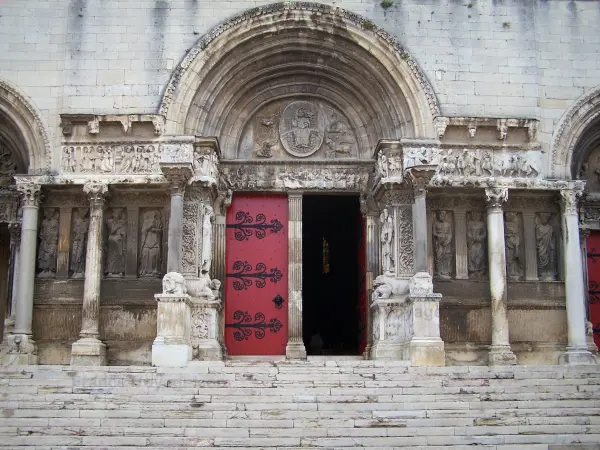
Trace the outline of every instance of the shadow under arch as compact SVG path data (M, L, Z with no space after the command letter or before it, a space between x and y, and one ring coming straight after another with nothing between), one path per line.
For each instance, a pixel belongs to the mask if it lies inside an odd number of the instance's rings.
M554 135L552 150L552 155L550 171L552 178L563 179L575 179L584 163L593 149L600 145L600 85L581 95L565 112L561 118Z
M15 86L0 77L0 139L9 149L12 153L20 173L37 174L47 173L50 171L52 154L49 133L40 113L28 96Z
M250 10L232 18L215 28L200 39L175 70L166 88L159 110L166 118L166 134L192 134L218 137L226 159L234 158L242 131L249 118L262 106L276 99L294 96L306 96L322 99L334 105L345 114L356 133L364 158L369 157L379 139L418 138L435 138L433 119L441 113L432 87L412 57L391 35L376 27L367 19L342 9L315 3L296 2L275 4Z

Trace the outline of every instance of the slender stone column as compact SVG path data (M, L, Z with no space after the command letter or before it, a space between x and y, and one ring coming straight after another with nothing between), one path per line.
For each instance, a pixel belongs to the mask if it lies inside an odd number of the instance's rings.
M182 269L182 246L181 242L183 221L183 197L185 189L185 185L181 180L171 181L171 190L170 213L168 232L168 245L167 272L176 272L181 273Z
M231 205L232 197L232 190L219 191L214 210L215 216L213 239L212 263L211 268L212 270L211 279L225 280L226 232L226 220L227 208Z
M595 363L594 357L588 350L585 332L585 295L584 278L581 260L581 252L579 234L578 200L582 192L573 190L561 190L562 228L564 247L565 284L568 327L568 343L566 351L560 358L561 364L591 364Z
M17 189L22 193L22 213L21 240L19 256L19 271L16 288L15 317L14 333L8 339L9 348L8 363L13 364L37 364L38 360L37 353L37 348L33 339L32 330L34 285L35 275L38 226L38 216L41 194L41 185L29 183L18 184Z
M466 210L460 209L454 211L455 227L456 262L456 279L469 279L468 264L468 256L467 233L467 227Z
M288 312L288 343L286 347L286 357L290 359L302 359L306 358L306 350L304 346L302 335L302 225L302 192L290 192L288 195L289 217L288 236L289 246L288 253L289 257L288 272L288 289L289 293Z
M10 282L10 298L7 306L6 317L4 327L4 334L7 341L8 339L8 335L13 333L15 322L15 312L17 297L18 278L20 271L19 265L20 255L21 223L14 223L9 225L10 237L10 253L11 257L10 266L10 272L12 275Z
M489 188L485 190L487 205L488 263L489 267L492 323L492 342L489 352L489 365L509 365L516 364L516 357L511 350L509 342L509 328L507 312L507 288L503 206L508 199L508 188Z
M361 212L365 220L365 234L364 238L366 242L366 280L365 280L367 292L367 328L366 332L367 340L367 344L364 353L365 358L370 358L373 345L373 314L370 307L371 297L372 299L374 281L380 272L379 243L380 245L378 219L379 215L374 204L372 203L372 199L362 195L360 202Z
M89 198L90 206L88 236L86 251L85 275L82 311L82 325L80 333L80 339L72 344L71 365L92 365L99 366L107 364L106 353L106 346L99 338L100 304L101 279L102 275L102 244L103 214L105 203L105 196L109 187L104 183L91 182L85 184L83 189Z

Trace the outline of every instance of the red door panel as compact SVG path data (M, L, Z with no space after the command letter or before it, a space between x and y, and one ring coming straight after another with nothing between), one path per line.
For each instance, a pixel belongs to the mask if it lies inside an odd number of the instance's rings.
M595 344L600 347L600 231L592 231L587 239L587 254L588 276L589 302L589 315L593 328L593 335Z
M232 203L227 213L226 252L225 321L225 343L229 355L284 355L288 337L288 201L286 195L248 195L234 195Z

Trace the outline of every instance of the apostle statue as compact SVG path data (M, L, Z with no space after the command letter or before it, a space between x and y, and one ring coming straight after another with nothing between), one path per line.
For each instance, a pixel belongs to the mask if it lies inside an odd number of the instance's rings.
M469 277L475 279L480 279L484 276L486 264L485 256L486 225L482 218L483 214L478 211L472 213L467 227L468 267Z
M433 223L432 235L433 239L434 251L435 275L442 279L451 279L452 269L452 241L453 235L452 224L448 216L447 211L439 210Z
M139 272L140 276L156 276L160 274L161 248L163 227L162 225L161 216L159 211L149 211L145 216L141 231L141 255Z
M88 227L89 219L86 217L87 213L87 208L78 208L73 211L72 241L70 265L70 269L72 273L72 278L83 278L85 274L86 240L86 238L88 231Z
M395 273L394 256L394 247L393 243L394 233L393 219L385 207L380 217L381 232L380 230L381 249L382 267L384 274L393 275Z
M107 241L106 258L105 273L107 277L119 277L124 275L125 270L126 224L125 211L121 208L114 208L111 215L107 220Z
M518 213L512 212L506 212L505 231L505 239L506 259L507 275L510 280L519 280L522 276L522 268L521 256L522 252L521 247L521 228Z
M536 242L538 269L538 274L541 281L555 281L557 276L556 269L556 236L551 221L551 213L539 213L536 219Z
M59 214L57 210L53 208L44 208L44 218L41 223L39 236L40 240L37 259L39 272L37 276L46 278L55 276L56 272L56 263L58 244L59 218Z

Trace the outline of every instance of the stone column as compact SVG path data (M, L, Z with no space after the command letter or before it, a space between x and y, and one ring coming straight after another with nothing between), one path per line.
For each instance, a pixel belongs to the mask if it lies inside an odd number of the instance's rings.
M303 341L302 330L302 192L289 192L288 197L289 216L288 235L289 246L288 253L289 257L288 272L288 290L289 294L288 311L288 343L286 347L286 357L290 359L302 359L306 358L306 350Z
M72 344L71 359L71 365L91 365L98 366L107 365L106 346L99 338L100 304L100 297L102 270L102 263L103 243L102 238L103 232L103 215L105 203L105 196L108 190L107 183L90 182L85 184L83 189L89 199L90 204L88 236L87 242L83 301L82 310L82 325L80 333L80 339Z
M468 265L467 225L466 210L462 209L454 210L455 230L455 240L456 250L455 254L456 266L455 264L456 272L456 279L462 279L466 280L469 278Z
M22 193L22 214L21 239L19 257L19 272L16 285L15 320L14 332L9 338L9 351L7 363L14 364L37 364L38 360L36 346L32 335L33 301L35 276L38 226L38 216L41 193L41 185L29 183L18 184L17 189Z
M221 280L225 280L226 232L226 220L227 208L231 205L232 199L232 193L231 189L226 191L219 191L214 210L215 214L215 219L213 237L213 258L211 267L212 271L211 278Z
M568 325L568 343L566 351L560 358L561 364L595 364L595 359L588 349L585 331L586 318L585 309L585 295L584 276L581 261L581 253L579 235L578 200L582 193L574 190L561 190L562 229L564 248L564 253L566 304Z
M372 199L362 195L360 202L361 212L365 220L366 261L366 277L365 281L367 292L367 318L367 328L366 332L367 340L367 344L364 353L364 357L368 359L371 355L373 344L373 314L370 305L373 292L374 279L380 274L379 247L379 232L378 221L379 215Z
M19 265L20 253L21 225L20 223L9 223L10 241L10 253L11 257L10 264L10 271L11 277L9 287L10 287L9 291L10 297L8 301L4 326L4 331L3 342L8 342L10 335L14 332L15 320L15 312L17 297L18 278L20 271Z
M182 269L182 243L181 243L183 219L183 197L185 189L185 183L181 180L171 181L170 190L171 188L170 212L168 232L168 245L167 272L176 272L181 273Z
M492 323L492 342L489 352L489 365L509 365L516 364L516 357L511 350L509 342L509 328L507 312L507 286L503 207L508 198L508 188L488 188L485 190L487 205L488 264L489 268Z

